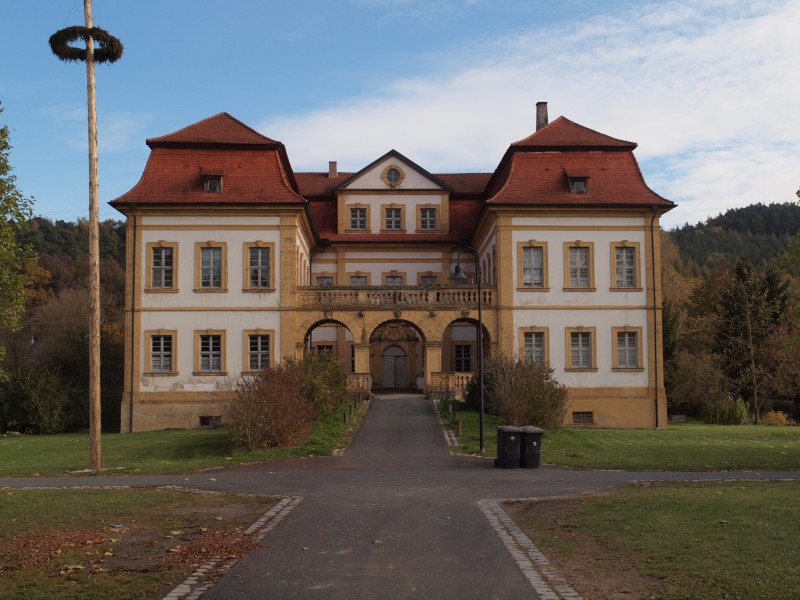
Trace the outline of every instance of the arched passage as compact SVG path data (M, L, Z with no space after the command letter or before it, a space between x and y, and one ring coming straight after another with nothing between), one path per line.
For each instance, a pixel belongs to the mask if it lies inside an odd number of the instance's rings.
M328 352L336 358L346 373L353 373L355 369L355 348L353 335L349 328L342 322L331 319L323 319L313 323L308 328L303 341L303 353L314 352Z
M423 390L425 386L425 370L424 335L416 325L406 320L397 319L384 322L375 327L370 337L370 371L372 378L372 387L377 390L394 389L408 389Z

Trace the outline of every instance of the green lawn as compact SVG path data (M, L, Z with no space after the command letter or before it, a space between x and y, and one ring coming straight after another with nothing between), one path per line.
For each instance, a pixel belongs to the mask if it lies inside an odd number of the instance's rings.
M650 430L566 428L558 432L545 434L542 446L542 462L556 466L585 469L661 470L696 471L737 470L800 470L800 427L743 425L739 426L718 426L690 422L670 424L665 430ZM463 431L458 452L477 454L479 450L479 418L477 412L460 407L455 418L463 421ZM496 456L496 426L501 423L498 417L487 415L485 419L485 456ZM447 418L447 425L454 427Z
M248 462L256 462L272 459L330 455L337 448L346 446L367 406L362 403L348 425L343 423L342 408L317 422L307 440L301 446L286 448L274 448L263 452L245 453L236 451L231 444L226 429L200 430L172 430L119 434L104 434L101 439L104 464L109 473L178 473ZM0 437L0 476L62 475L68 472L89 468L89 440L87 434L61 434L45 436Z
M564 573L579 573L572 583L587 597L609 597L626 589L633 589L635 598L688 599L739 598L773 600L800 598L800 561L796 561L796 544L800 536L800 482L730 482L705 484L658 484L630 487L609 495L552 502L508 505L509 512L547 557L555 562Z

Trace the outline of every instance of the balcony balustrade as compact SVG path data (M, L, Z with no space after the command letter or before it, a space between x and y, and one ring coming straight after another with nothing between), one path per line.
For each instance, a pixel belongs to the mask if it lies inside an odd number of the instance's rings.
M427 286L396 286L336 287L326 286L324 287L298 287L298 293L300 306L306 308L325 309L360 309L358 310L404 307L431 310L438 308L444 309L473 308L478 306L478 286L431 287ZM495 307L496 290L490 287L481 287L481 298L483 307Z

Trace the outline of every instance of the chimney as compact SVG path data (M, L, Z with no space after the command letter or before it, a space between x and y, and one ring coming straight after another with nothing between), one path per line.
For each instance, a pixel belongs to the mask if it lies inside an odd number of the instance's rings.
M536 103L536 132L549 124L547 106L547 102L540 101Z
M329 161L329 165L328 178L333 179L339 178L338 177L337 162L335 161Z

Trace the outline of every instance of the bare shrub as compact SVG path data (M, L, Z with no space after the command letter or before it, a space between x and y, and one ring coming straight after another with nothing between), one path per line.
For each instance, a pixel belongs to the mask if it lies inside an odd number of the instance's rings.
M244 378L238 383L226 408L225 420L236 444L250 451L271 447L292 445L300 442L309 434L314 415L314 406L307 396L303 380L303 369L299 363L286 363L262 371L250 377Z
M313 405L316 419L329 414L347 400L347 375L336 358L329 352L314 352L307 354L301 362L294 359L284 359L289 364L298 366L302 374L303 393Z
M501 416L509 425L534 425L547 430L557 430L564 424L567 408L567 387L557 382L553 376L553 369L536 365L520 358L496 354L486 359L484 367L485 403L487 411ZM478 385L473 381L468 390L468 398L475 398L478 392Z

